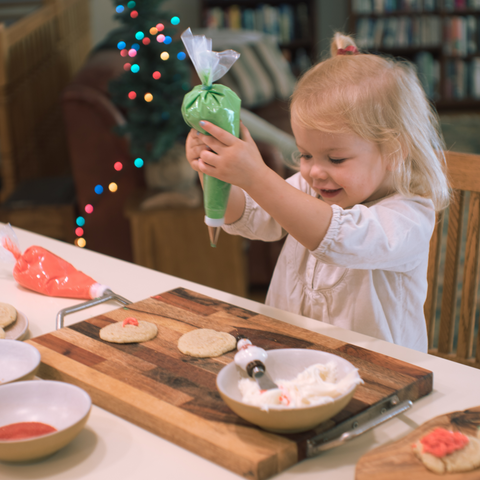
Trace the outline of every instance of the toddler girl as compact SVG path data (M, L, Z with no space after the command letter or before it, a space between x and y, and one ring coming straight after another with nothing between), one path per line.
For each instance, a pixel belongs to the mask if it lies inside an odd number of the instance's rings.
M442 141L437 121L412 66L407 62L358 52L351 38L337 33L332 42L330 58L311 68L299 81L291 100L291 122L298 149L299 172L285 181L265 165L247 129L241 126L241 140L206 121L202 126L211 136L191 131L187 140L187 158L194 169L232 184L224 231L251 239L274 241L288 235L270 283L266 304L418 350L427 352L427 334L423 311L427 288L426 278L429 244L435 221L435 211L446 207L449 200Z

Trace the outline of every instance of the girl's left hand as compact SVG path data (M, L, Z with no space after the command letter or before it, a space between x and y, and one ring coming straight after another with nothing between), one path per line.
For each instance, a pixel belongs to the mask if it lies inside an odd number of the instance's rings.
M256 181L262 178L263 172L268 168L265 164L259 151L247 128L241 122L240 127L240 139L219 127L207 121L200 122L203 129L212 136L199 134L203 143L209 147L212 151L204 150L201 153L198 162L198 170L204 173L246 190Z

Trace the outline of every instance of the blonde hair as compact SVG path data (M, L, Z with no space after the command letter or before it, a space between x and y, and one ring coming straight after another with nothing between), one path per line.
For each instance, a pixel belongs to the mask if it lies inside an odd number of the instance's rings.
M331 58L320 62L305 73L299 81L291 99L291 113L294 120L304 127L333 133L352 132L364 139L376 143L394 163L393 179L395 190L405 196L420 195L432 199L436 209L441 210L448 205L450 197L444 152L445 147L437 116L426 97L413 65L406 61L399 61L389 57L370 54L346 52L339 54L338 50L356 46L351 37L336 33L331 44Z

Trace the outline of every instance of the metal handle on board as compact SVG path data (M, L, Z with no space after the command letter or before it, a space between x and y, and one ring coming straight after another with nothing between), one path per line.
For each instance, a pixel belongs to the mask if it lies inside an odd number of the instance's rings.
M332 430L325 432L312 438L307 441L307 457L313 457L318 455L322 452L336 447L342 445L348 441L353 439L409 409L413 404L411 400L406 400L400 403L397 395L394 395L383 401L371 407L365 412L363 412L333 428Z
M92 300L87 301L77 305L60 310L57 315L56 320L56 330L63 328L64 324L64 317L69 314L70 314L92 307L111 300L114 300L124 305L132 304L132 302L116 294L110 290L106 290L102 296Z

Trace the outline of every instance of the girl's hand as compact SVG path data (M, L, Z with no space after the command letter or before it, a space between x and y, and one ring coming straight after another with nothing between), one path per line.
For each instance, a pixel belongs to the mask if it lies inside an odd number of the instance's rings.
M246 190L256 181L262 178L263 172L268 169L264 162L258 149L247 128L241 122L240 129L240 139L219 127L207 121L203 121L200 126L212 136L200 134L195 152L199 152L197 164L195 164L197 171L204 173ZM200 145L206 146L209 148L200 148Z
M191 166L195 171L200 172L199 165L198 165L202 150L207 150L210 148L205 144L204 144L199 134L196 130L192 128L189 133L187 137L186 144L186 155L187 159Z

